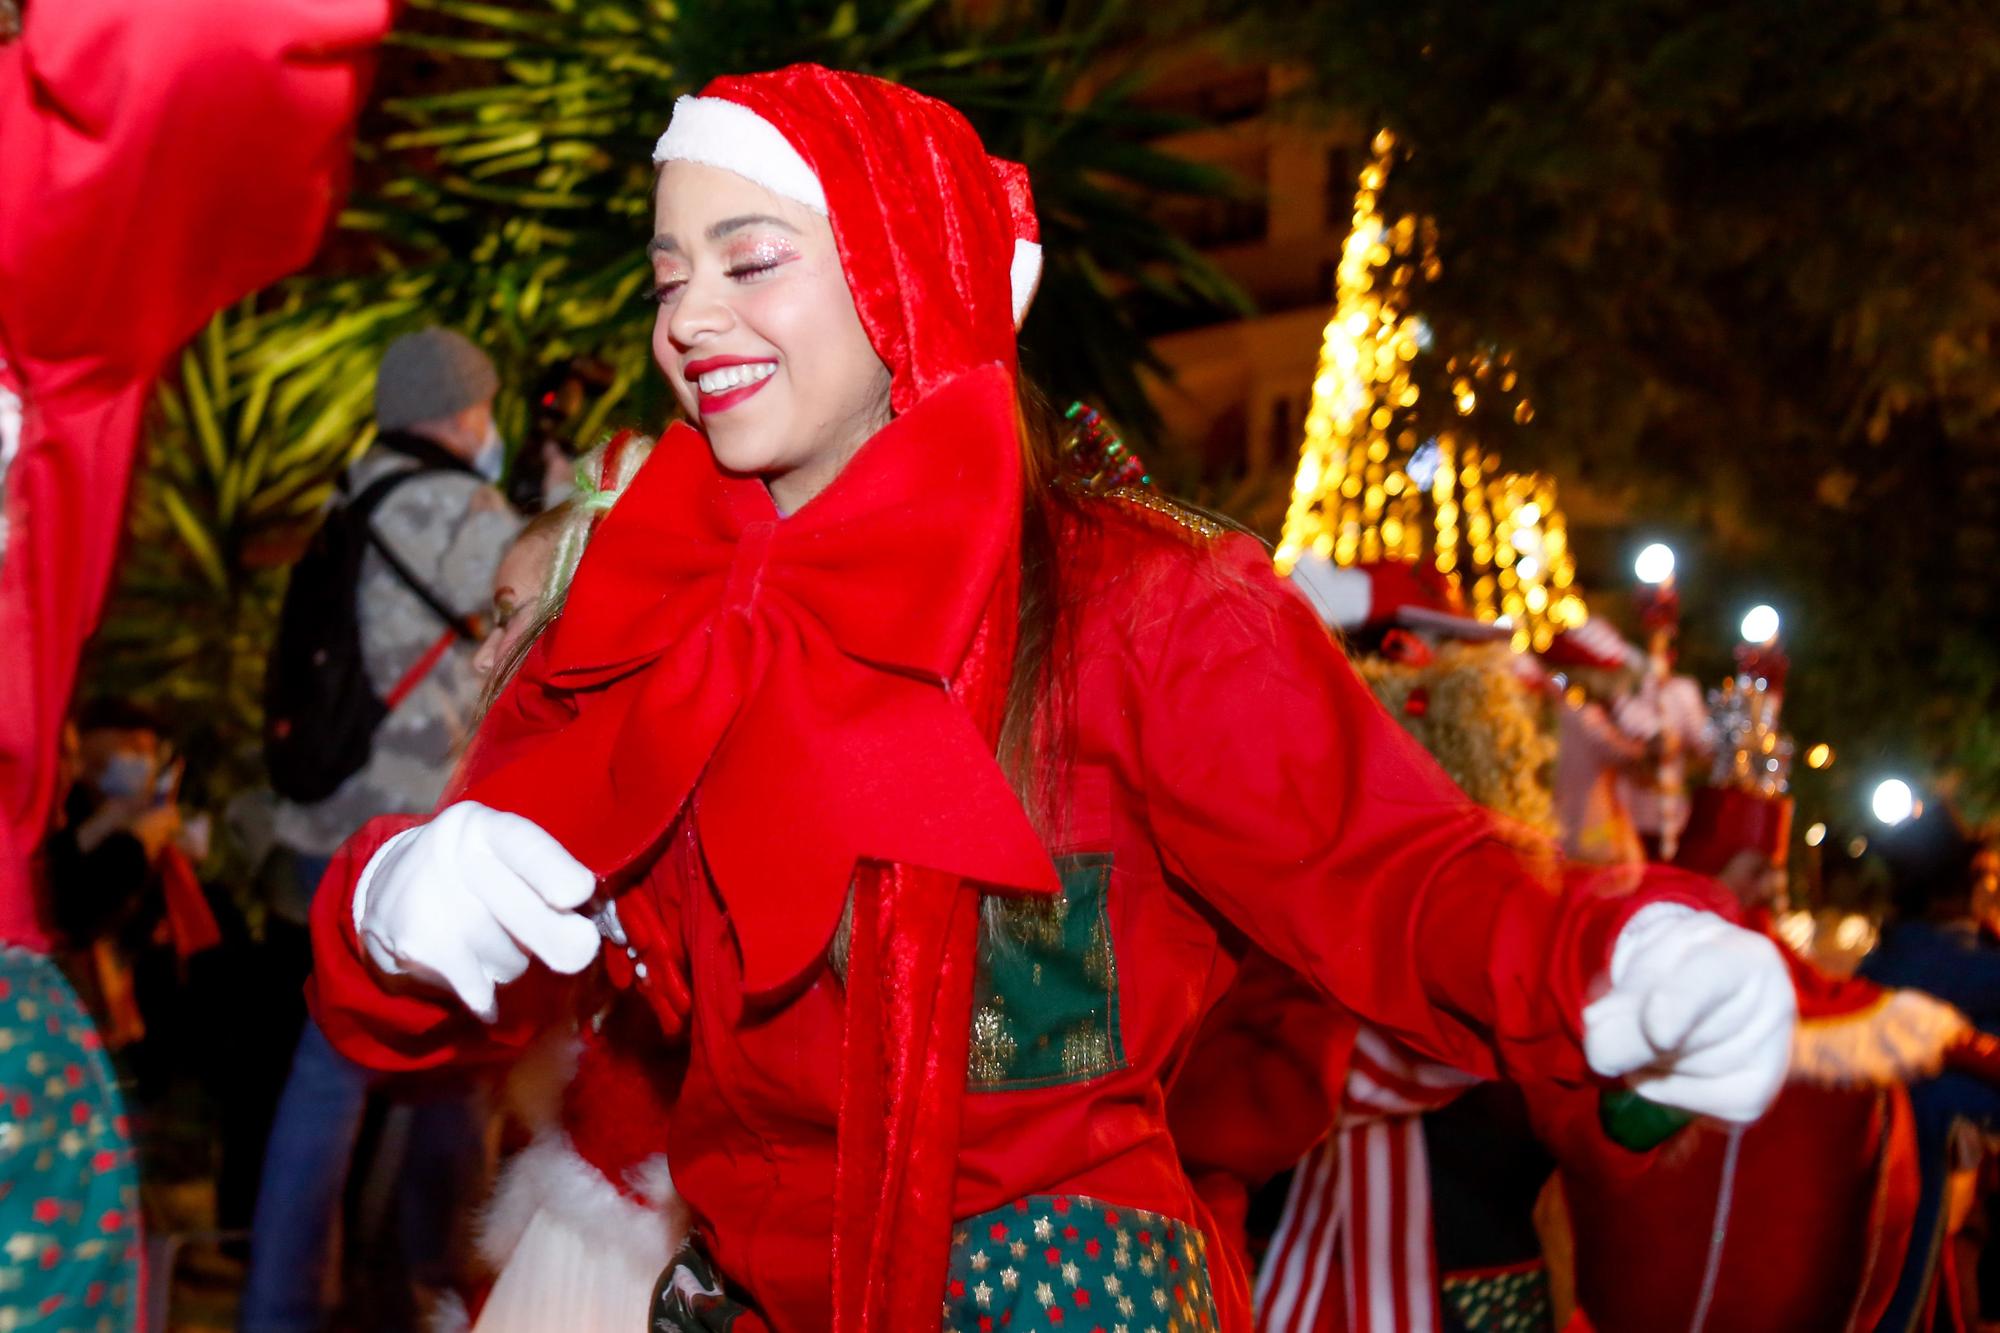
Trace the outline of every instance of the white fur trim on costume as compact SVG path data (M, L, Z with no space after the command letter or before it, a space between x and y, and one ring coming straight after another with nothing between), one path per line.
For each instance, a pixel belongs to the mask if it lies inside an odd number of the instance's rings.
M1801 1020L1795 1032L1788 1073L1788 1081L1830 1087L1877 1086L1908 1082L1938 1073L1947 1048L1971 1032L1970 1022L1955 1008L1928 995L1910 990L1891 990L1866 1009L1850 1014Z
M1016 238L1010 270L1010 281L1014 327L1020 330L1038 287L1043 267L1042 248L1037 242Z
M631 1173L646 1195L643 1205L619 1193L604 1175L578 1155L567 1136L558 1131L541 1136L508 1164L495 1198L482 1220L480 1253L500 1269L472 1333L547 1333L553 1329L609 1333L643 1326L655 1282L689 1232L689 1213L673 1192L664 1157L651 1158Z
M657 142L653 162L685 161L725 169L826 216L829 210L824 192L815 172L775 126L746 107L721 98L678 97L669 126Z
M1331 627L1353 629L1367 623L1372 607L1372 580L1363 572L1337 566L1327 557L1308 551L1300 554L1289 575L1291 582L1301 590L1325 623Z
M557 1130L542 1134L507 1163L477 1229L479 1254L496 1269L506 1266L535 1216L545 1213L592 1246L629 1252L636 1264L651 1264L654 1274L664 1267L688 1231L689 1213L673 1189L664 1154L634 1167L630 1182L648 1202L641 1204L621 1193L601 1172L578 1154L566 1133Z

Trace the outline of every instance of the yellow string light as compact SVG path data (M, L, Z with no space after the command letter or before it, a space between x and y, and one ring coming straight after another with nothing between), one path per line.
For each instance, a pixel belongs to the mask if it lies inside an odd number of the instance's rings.
M1437 277L1436 228L1429 219L1384 220L1378 201L1394 156L1395 138L1385 129L1373 140L1373 157L1360 175L1351 230L1342 248L1334 310L1326 325L1284 530L1274 559L1283 573L1308 549L1343 566L1388 559L1416 563L1429 560L1481 620L1512 619L1516 649L1544 649L1558 630L1583 623L1587 608L1573 588L1574 566L1553 480L1540 474L1501 472L1498 457L1455 429L1422 444L1409 417L1421 394L1411 370L1428 339L1427 327L1403 302L1415 271ZM1478 411L1484 388L1511 394L1517 382L1510 353L1481 353L1448 361L1453 405L1461 418ZM1513 405L1513 420L1525 424L1533 414L1523 398ZM1428 476L1412 475L1420 454Z

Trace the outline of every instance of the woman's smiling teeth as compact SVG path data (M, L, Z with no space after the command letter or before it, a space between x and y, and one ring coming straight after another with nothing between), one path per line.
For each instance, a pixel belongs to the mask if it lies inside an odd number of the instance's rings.
M752 364L732 366L705 372L698 377L697 382L700 391L706 394L718 394L732 389L764 380L775 372L776 366L774 362L761 362Z

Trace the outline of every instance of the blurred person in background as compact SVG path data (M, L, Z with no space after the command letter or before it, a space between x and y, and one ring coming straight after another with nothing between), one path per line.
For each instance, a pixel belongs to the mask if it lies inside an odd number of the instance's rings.
M1596 865L1635 864L1645 859L1639 833L1621 795L1621 782L1648 762L1648 745L1627 735L1612 718L1617 701L1629 694L1634 676L1628 666L1607 662L1569 668L1567 688L1556 704L1558 748L1553 791L1564 856L1570 861Z
M379 367L375 395L376 442L342 481L348 520L365 526L368 545L351 588L301 590L297 571L285 614L299 596L345 598L341 610L352 614L369 688L386 707L359 766L319 799L281 801L274 830L307 890L317 885L329 856L352 832L377 815L428 811L439 797L472 719L480 688L473 613L486 605L499 560L522 524L496 488L506 452L492 414L499 378L487 355L458 333L429 327L392 342ZM334 1051L309 1017L303 1027L270 1135L256 1212L241 1327L261 1333L320 1327L343 1192L376 1077ZM450 1218L478 1187L483 1168L483 1106L469 1084L429 1087L408 1105L408 1152L396 1185L401 1253L419 1307L451 1279Z
M1984 861L1980 842L1968 832L1949 802L1934 796L1920 802L1911 818L1872 833L1868 847L1887 872L1891 911L1876 948L1861 961L1858 974L1878 983L1927 992L1956 1006L1983 1034L2000 1036L2000 943L1983 929L1973 907ZM1917 1136L1921 1185L1915 1232L1884 1329L1924 1328L1935 1306L1955 1300L1959 1268L1951 1241L1972 1211L1981 1135L2000 1127L2000 1092L1989 1079L1951 1070L1909 1089Z

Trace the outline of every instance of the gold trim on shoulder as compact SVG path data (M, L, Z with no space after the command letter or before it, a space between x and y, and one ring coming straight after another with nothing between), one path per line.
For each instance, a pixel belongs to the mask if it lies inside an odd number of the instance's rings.
M1078 484L1066 483L1066 488L1077 494L1097 499L1121 502L1146 511L1173 524L1184 532L1205 541L1213 541L1225 536L1230 530L1227 526L1193 508L1145 487L1126 485L1099 490Z

